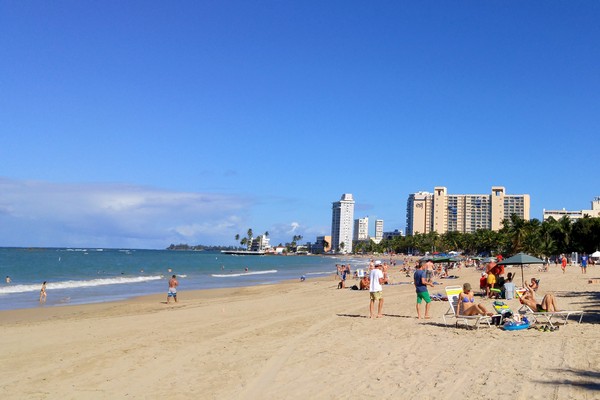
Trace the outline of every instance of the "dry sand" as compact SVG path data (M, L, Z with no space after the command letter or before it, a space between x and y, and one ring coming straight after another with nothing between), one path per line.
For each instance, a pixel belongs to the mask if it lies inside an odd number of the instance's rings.
M372 399L476 399L499 398L522 399L600 399L600 284L587 284L589 278L600 278L598 267L590 267L587 275L580 275L579 268L571 267L565 276L554 265L548 273L537 272L537 266L525 270L525 277L541 277L540 295L553 290L561 308L586 310L582 325L573 321L554 332L541 332L533 329L509 332L493 327L474 330L444 326L441 315L448 309L447 302L432 302L432 320L416 320L414 287L409 283L384 287L384 319L368 320L368 291L336 290L337 282L333 278L248 288L187 292L181 287L179 304L164 305L165 296L151 296L123 302L0 312L0 399ZM450 286L468 281L478 288L479 273L463 269L458 280L439 280ZM392 272L394 282L411 282L399 272ZM441 285L430 292L444 292ZM515 271L520 280L519 267L506 270ZM513 301L510 306L516 310L519 304Z

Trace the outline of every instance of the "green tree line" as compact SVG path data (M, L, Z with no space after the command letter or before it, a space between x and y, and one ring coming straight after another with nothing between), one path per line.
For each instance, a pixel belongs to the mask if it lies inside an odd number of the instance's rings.
M566 216L558 220L551 218L542 222L537 219L525 220L513 215L508 219L503 220L503 227L499 231L481 230L471 233L450 232L442 234L435 232L410 236L400 236L385 240L378 244L370 241L356 243L353 250L357 253L381 252L414 253L459 251L469 255L484 254L495 254L511 255L522 252L542 257L574 252L589 254L600 248L600 218L591 218L587 216L574 222Z

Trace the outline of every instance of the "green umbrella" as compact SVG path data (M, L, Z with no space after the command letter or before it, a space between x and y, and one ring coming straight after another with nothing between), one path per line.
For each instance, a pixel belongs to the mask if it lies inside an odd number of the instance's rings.
M524 282L523 267L524 264L544 264L544 261L540 259L524 253L519 253L502 261L497 264L500 265L520 265L522 274L522 285L525 286Z

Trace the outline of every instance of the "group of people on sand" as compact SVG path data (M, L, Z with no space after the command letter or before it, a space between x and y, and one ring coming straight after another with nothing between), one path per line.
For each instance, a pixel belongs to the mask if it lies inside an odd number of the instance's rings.
M430 308L431 298L428 291L428 287L433 287L433 262L431 258L424 257L420 259L413 276L416 295L416 311L418 319L431 319ZM370 267L369 277L361 279L361 289L368 286L370 293L369 314L370 318L383 318L383 285L388 282L387 275L384 271L384 264L380 261L374 261ZM485 297L492 298L496 296L495 291L489 289L496 289L501 282L503 290L497 290L503 298L512 299L516 291L515 285L512 281L514 275L510 273L504 278L504 267L498 266L496 259L491 258L487 260L486 274L484 273L486 288ZM552 312L559 311L555 296L549 293L544 296L541 302L537 302L535 293L539 286L539 280L532 278L531 282L524 288L522 293L519 297L520 302L536 312ZM460 294L458 299L457 314L466 316L479 315L493 315L482 303L476 303L471 284L467 282L463 284L463 290ZM486 277L493 275L490 286L486 286L491 282ZM424 315L422 311L423 301L425 304ZM377 312L375 312L375 303L377 303Z
M338 289L342 289L346 287L345 285L347 277L351 274L351 269L350 264L336 264L337 274L340 280L338 284Z

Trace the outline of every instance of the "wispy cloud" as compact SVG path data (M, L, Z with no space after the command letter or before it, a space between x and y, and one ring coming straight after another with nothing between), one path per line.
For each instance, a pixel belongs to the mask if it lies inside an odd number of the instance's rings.
M177 192L142 186L118 184L70 184L30 181L20 181L0 178L0 242L6 246L71 246L140 247L161 248L173 243L183 242L193 244L213 242L229 238L246 217L253 200L242 196L213 193Z

